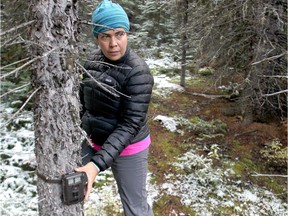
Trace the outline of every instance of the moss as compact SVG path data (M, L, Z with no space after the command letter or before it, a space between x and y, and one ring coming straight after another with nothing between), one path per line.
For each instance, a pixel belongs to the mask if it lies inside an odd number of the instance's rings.
M152 121L150 122L153 127L151 131L154 142L153 153L149 160L149 168L153 175L153 183L160 185L166 181L165 174L179 174L188 175L194 171L193 169L173 168L169 165L172 162L176 161L177 157L185 151L197 148L190 143L195 143L198 148L197 150L206 157L208 151L213 151L212 144L215 143L220 146L221 157L213 164L216 170L219 166L225 170L225 168L229 169L229 178L232 182L236 182L238 188L246 187L249 184L257 186L264 189L270 190L280 198L284 198L287 193L285 178L265 177L256 177L251 174L258 173L276 173L271 170L269 171L263 160L265 156L270 158L276 156L282 158L283 154L274 149L266 149L260 153L260 151L263 146L261 140L266 137L258 137L258 133L249 134L242 136L239 131L250 128L243 128L239 126L239 119L235 119L235 115L231 116L222 115L223 109L232 106L231 102L221 99L211 100L193 95L191 92L202 92L215 94L215 80L213 76L207 77L203 76L195 77L192 79L186 79L186 92L175 92L170 94L168 98L158 98L152 101L155 103L150 110L153 115L159 114L173 116L181 116L187 121L183 121L176 127L186 132L183 134L173 134L164 129L158 122ZM176 214L181 212L184 215L195 215L191 206L186 208L179 200L179 197L173 197L165 194L165 191L161 191L161 199L154 202L154 209L155 215L168 215L175 210ZM207 201L207 209L213 211L213 215L234 215L239 214L239 209L243 203L235 201L234 206L219 206L216 211ZM209 187L216 188L218 183L211 180ZM217 199L223 199L212 193L207 196ZM194 112L198 107L200 112ZM233 103L233 108L238 105ZM205 145L206 149L201 149ZM169 177L173 181L173 178Z
M121 213L115 212L115 207L112 203L111 205L106 205L103 210L104 210L106 216L107 215L124 216L124 213ZM97 215L98 215L98 213L94 214Z
M173 68L174 67L170 68L162 67L155 68L157 67L150 69L151 74L155 75L162 74L160 75L165 75L172 78L173 77L175 77L175 75L179 75L180 73L180 69L175 67Z
M192 208L190 208L182 204L179 197L170 195L164 195L154 203L153 207L154 215L156 216L171 215L171 212L174 212L176 216L177 215L187 215L192 216L196 215Z
M200 77L196 77L194 78L193 76L193 79L189 79L185 80L185 83L187 88L191 87L193 88L198 87L202 87L204 83L205 84L206 82L207 81Z
M238 215L236 214L235 213L235 208L233 207L225 207L219 206L217 210L217 212L213 212L213 216L225 216Z
M177 135L173 133L167 132L166 131L166 136L161 139L162 140L157 140L157 143L154 144L157 145L157 149L160 149L161 151L161 159L163 160L156 160L156 158L154 158L155 162L156 162L158 167L161 169L168 170L166 169L170 167L169 163L175 160L180 153L182 152L180 148L176 145L175 145L174 141ZM151 162L153 163L153 158L151 158Z
M287 190L285 179L286 178L267 177L253 176L253 174L266 172L265 165L266 164L261 164L256 162L258 161L253 161L253 157L249 154L247 154L245 158L242 158L238 161L234 163L230 164L237 177L241 178L243 182L246 182L248 178L250 182L264 188L266 188L272 191L273 193L278 194L280 199L286 200Z
M260 151L261 157L263 157L266 162L265 162L269 167L269 165L273 167L279 167L283 169L283 170L287 169L288 157L288 147L285 147L285 149L279 139L274 139L271 143L271 144L266 146L262 149Z
M198 72L200 75L204 76L208 76L213 75L214 71L212 68L208 67L203 67L205 68L200 68Z
M110 179L114 179L113 175L112 174L110 175L106 174L108 175L105 175L105 179L103 180L98 180L93 183L93 187L100 187L98 188L105 186L109 180Z

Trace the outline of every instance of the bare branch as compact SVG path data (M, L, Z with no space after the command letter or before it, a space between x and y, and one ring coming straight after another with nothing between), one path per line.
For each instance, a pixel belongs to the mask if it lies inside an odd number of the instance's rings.
M124 94L118 91L112 87L103 83L100 82L95 79L82 65L77 62L76 63L80 68L84 70L84 71L98 86L105 91L113 95L114 96L119 97L119 95L126 96L124 97L130 98L131 98L131 97ZM114 93L115 92L117 93Z
M1 95L0 94L0 98L1 98L11 93L16 91L29 85L31 84L29 83L27 83L23 85L13 89Z
M90 138L88 136L86 132L78 125L78 128L82 134L85 138L87 142L88 142L91 147L93 146L93 143L92 143Z
M41 58L45 57L60 47L57 47L53 49L48 52L44 53L43 56L38 56L32 59L19 67L8 73L0 77L0 80L6 77L18 72L18 71L31 64L37 60Z
M80 21L80 23L94 26L98 26L106 28L110 30L113 30L113 28L111 28L111 27L99 24L97 24L87 21Z
M116 68L123 69L131 69L131 67L127 67L117 66L106 62L100 61L93 61L88 59L84 59L85 61L90 62L97 63L105 65Z
M86 20L83 20L78 23L89 25L96 26L97 26L105 28L107 28L107 30L112 30L114 29L110 27L105 25L97 24L90 22ZM133 32L129 32L127 33L131 33Z
M11 38L9 36L8 40L7 40L3 42L1 42L0 48L2 48L8 46L14 45L16 44L25 43L25 40L20 36L22 35L19 34L15 35L15 36ZM18 39L19 37L20 39L20 41L14 42L13 43L11 42Z
M18 72L18 71L31 64L35 61L39 59L39 57L37 57L27 62L19 67L8 73L0 77L0 80L9 76L13 74Z
M274 75L262 75L262 77L273 78L284 78L288 79L288 76Z
M253 63L250 65L255 65L263 62L266 61L277 59L285 55L286 54L288 53L283 53L281 54L267 58L261 60Z
M10 122L23 110L26 105L31 99L42 87L41 86L39 87L35 90L34 90L27 100L25 102L17 112L13 114L13 116L6 121L1 127L8 126L6 125Z
M279 177L288 178L288 175L284 175L272 174L261 174L255 173L257 174L253 174L250 176L257 177Z
M4 70L3 69L14 65L25 61L29 60L29 58L24 58L26 59L22 59L18 61L12 63L4 66L0 68L0 70Z
M6 31L1 33L0 36L3 36L4 35L12 32L15 31L20 28L25 27L35 22L35 20L34 20L27 22L19 25Z
M288 93L288 89L284 90L283 90L269 94L264 94L261 96L272 96L284 93Z

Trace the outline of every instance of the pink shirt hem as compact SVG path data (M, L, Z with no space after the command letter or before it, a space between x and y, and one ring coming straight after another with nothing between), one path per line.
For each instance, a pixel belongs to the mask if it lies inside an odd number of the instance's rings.
M151 140L150 135L144 139L140 141L129 145L121 152L120 156L127 156L135 154L140 152L144 150L150 146ZM97 145L98 144L93 143L93 148L97 151L101 149L101 146Z

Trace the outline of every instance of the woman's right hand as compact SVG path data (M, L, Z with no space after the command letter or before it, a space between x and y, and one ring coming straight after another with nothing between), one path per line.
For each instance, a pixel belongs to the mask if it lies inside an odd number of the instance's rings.
M94 162L89 162L84 166L75 168L75 171L78 172L85 172L87 176L87 191L85 197L85 201L87 201L90 194L91 193L93 184L99 171L98 170L93 163Z

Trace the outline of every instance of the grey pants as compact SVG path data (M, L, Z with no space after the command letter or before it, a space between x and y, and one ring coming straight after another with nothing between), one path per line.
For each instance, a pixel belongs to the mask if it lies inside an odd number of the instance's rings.
M148 155L149 147L147 149L139 153L133 155L127 156L120 156L116 159L111 168L118 187L118 191L120 195L125 215L126 216L154 216L153 212L147 201L146 179L147 175ZM89 162L91 157L94 155L94 150L89 146L86 143L82 145L83 165Z

